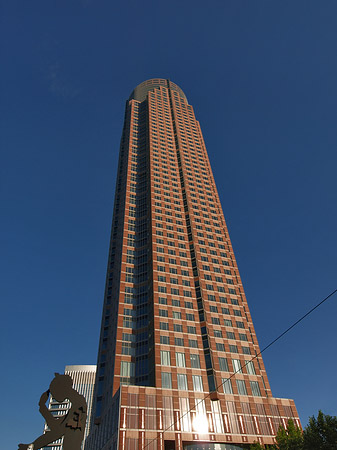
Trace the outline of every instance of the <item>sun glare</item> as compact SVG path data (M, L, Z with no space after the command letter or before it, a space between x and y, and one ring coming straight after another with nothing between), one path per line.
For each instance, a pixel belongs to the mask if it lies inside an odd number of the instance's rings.
M207 434L208 432L208 423L207 418L205 414L202 414L196 413L192 423L193 423L193 429L199 434Z

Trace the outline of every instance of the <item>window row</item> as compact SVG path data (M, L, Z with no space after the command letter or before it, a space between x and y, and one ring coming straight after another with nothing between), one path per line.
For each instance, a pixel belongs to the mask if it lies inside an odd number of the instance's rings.
M251 351L249 347L246 347L242 346L240 350L237 345L229 345L226 350L225 345L222 341L221 343L216 343L216 350L221 352L240 353L251 355Z
M232 331L226 331L226 335L227 339L231 339L236 340L238 339L242 341L248 341L247 335L244 333L238 333L238 337L236 337L235 333ZM221 338L223 338L223 335L222 330L215 329L213 330L214 336L214 337Z
M181 324L175 324L174 322L173 327L173 331L176 332L184 332L183 329L183 325ZM188 334L197 334L197 332L196 327L192 326L187 326L186 329ZM160 329L164 329L167 330L169 329L168 325L170 324L164 322L160 322Z
M189 321L195 321L195 315L191 313L186 313L183 315L181 311L172 311L172 317L175 319L185 319ZM159 315L163 317L168 317L167 311L163 310L159 310L163 312L159 314ZM174 303L179 302L180 304L179 300L172 300L172 304L175 306L177 305ZM164 299L165 301L167 300L165 299Z
M164 366L171 366L171 355L170 351L161 350L160 352L161 360L161 365ZM177 367L186 367L186 364L185 353L180 352L176 352L175 354L176 364ZM190 367L195 368L200 368L200 359L198 354L190 354Z
M179 263L179 260L177 263L177 260L178 259L169 257L168 260L169 264L171 264L177 266L188 267L188 261L184 260L181 259ZM157 254L157 261L160 262L165 262L166 260L165 256L164 256ZM171 269L170 270L171 272Z
M170 290L169 290L172 295L180 296L181 294L181 290L180 292L179 288L170 288ZM168 293L168 290L166 286L163 286L159 285L158 288L158 292L160 293L164 293L164 294ZM185 297L192 297L192 292L190 291L183 290L182 292L182 296Z
M183 338L178 337L174 337L174 345L177 346L185 347L185 342L188 341L188 347L193 348L198 348L198 343L196 339L189 339L187 340ZM163 344L168 345L172 345L172 340L170 343L170 338L169 336L161 335L160 338L160 343ZM168 330L168 324L161 322L165 327L161 326L160 329L164 330Z
M163 305L167 305L168 303L168 299L165 297L158 297L158 303ZM172 306L181 307L182 305L181 301L177 299L172 299L171 302ZM184 304L184 307L189 309L193 309L193 303L188 301L184 301L183 306ZM186 316L186 320L194 320L194 318L187 318ZM190 317L192 316L191 314ZM187 313L186 314L187 316Z
M167 389L172 389L172 374L168 372L162 372L161 374L162 384L162 388ZM198 375L192 375L193 392L194 391L199 392L203 392L204 390L203 386L202 377ZM177 385L179 390L188 390L189 388L187 378L188 377L184 374L177 374Z
M244 366L246 369L248 375L256 375L256 371L255 369L254 362L250 360L244 362ZM230 372L228 363L227 358L221 357L218 358L220 370L224 372ZM243 372L243 368L241 364L241 361L237 359L232 359L232 364L234 373L237 373L242 374Z
M157 278L158 282L166 282L172 284L176 284L176 285L180 284L181 285L190 287L191 285L191 284L190 280L183 279L179 280L178 278L169 278L165 276L161 275L158 275ZM173 267L172 271L173 273L175 269Z
M237 393L240 395L249 395L247 391L246 381L244 380L240 380L236 379L235 381L237 389ZM223 389L225 394L233 394L233 390L232 381L230 378L223 378L222 381ZM261 397L261 391L259 385L257 381L249 381L250 388L253 396L260 397Z
M171 274L178 274L178 270L176 267L172 267L166 268L165 266L159 265L157 267L157 271L160 272L168 272ZM182 276L186 276L189 277L190 275L189 271L185 269L180 269L180 272ZM162 281L160 279L158 278L158 281ZM159 275L157 276L159 277Z

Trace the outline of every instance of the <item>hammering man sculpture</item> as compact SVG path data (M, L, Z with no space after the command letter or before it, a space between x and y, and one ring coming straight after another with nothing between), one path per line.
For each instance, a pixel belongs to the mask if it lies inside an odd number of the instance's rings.
M69 375L61 375L56 373L54 378L51 383L48 391L44 392L41 396L39 403L39 409L47 424L50 430L40 436L32 444L19 444L19 450L37 450L63 437L63 450L80 450L84 435L86 422L87 408L85 398L72 388L73 380ZM71 407L65 415L58 417L54 417L46 405L50 393L57 402L61 403L68 399L71 403Z

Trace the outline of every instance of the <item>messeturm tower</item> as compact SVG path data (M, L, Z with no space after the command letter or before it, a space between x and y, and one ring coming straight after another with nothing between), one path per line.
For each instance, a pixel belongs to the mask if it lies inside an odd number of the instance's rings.
M272 444L279 426L291 418L299 425L298 415L293 400L273 398L269 383L260 351L218 195L199 123L183 91L173 82L163 79L150 79L136 87L127 101L120 150L97 367L94 404L94 424L86 445L86 450L174 450L236 450L248 448L255 441Z

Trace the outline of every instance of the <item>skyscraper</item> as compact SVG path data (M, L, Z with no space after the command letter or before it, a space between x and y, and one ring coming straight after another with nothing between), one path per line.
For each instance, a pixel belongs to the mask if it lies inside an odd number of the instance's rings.
M273 398L261 355L254 358L260 351L227 229L199 123L183 91L173 82L163 79L150 79L136 87L126 103L124 126L121 142L99 349L95 394L95 424L88 439L86 449L167 450L240 450L253 442L272 443L279 426L292 417L299 425L298 415L293 400Z

